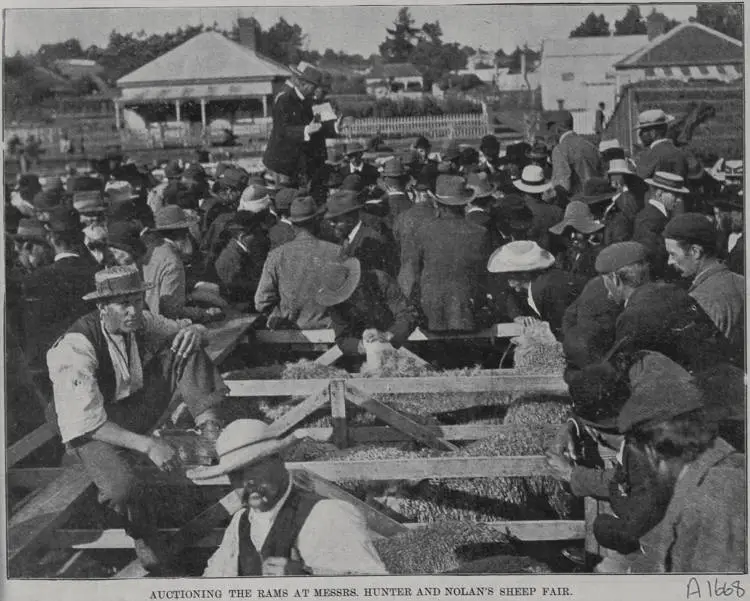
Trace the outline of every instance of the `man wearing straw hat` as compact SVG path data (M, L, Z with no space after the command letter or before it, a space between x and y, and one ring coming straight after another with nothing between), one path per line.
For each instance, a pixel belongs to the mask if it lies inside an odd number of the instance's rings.
M200 433L196 442L207 458L213 455L213 445L221 426L217 408L226 395L226 389L215 367L201 347L206 344L206 331L203 326L170 320L144 311L143 293L148 289L135 266L107 268L95 274L95 291L83 296L84 300L96 302L97 308L75 322L47 353L47 364L54 395L54 416L48 416L57 426L67 449L78 457L99 490L99 501L123 517L126 532L135 539L135 551L147 569L156 569L168 552L159 536L153 508L159 493L135 474L134 465L136 457L146 458L163 472L177 469L181 463L177 450L160 438L148 434L166 413L174 396L178 395L187 405Z
M203 577L234 577L308 575L381 575L387 573L370 539L365 519L355 507L344 501L328 499L303 489L293 480L286 468L281 454L306 435L302 430L281 438L273 436L264 422L250 419L240 419L229 424L216 442L219 465L193 470L190 477L202 480L228 475L232 486L242 498L243 508L234 515L217 550L209 560Z
M543 200L542 195L552 189L552 183L546 180L542 167L535 165L527 165L523 170L520 178L513 181L513 186L524 193L524 200L533 214L532 224L528 231L528 238L535 241L544 248L550 250L549 228L563 219L563 210L559 207L548 203Z
M638 123L635 129L642 144L645 149L637 158L636 174L643 179L650 178L660 171L679 175L684 181L687 177L688 171L688 159L684 152L675 146L674 142L667 136L668 126L675 120L660 109L652 109L640 113L638 117Z
M642 207L631 188L638 179L627 160L623 158L617 158L610 161L607 173L610 183L616 192L603 212L602 220L605 226L603 237L603 245L607 246L613 243L631 239L636 215Z

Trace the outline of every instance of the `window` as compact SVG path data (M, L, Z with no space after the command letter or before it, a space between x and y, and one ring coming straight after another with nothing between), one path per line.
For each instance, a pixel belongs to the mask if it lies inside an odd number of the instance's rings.
M667 77L672 77L673 75L673 73L672 68L668 67L664 67L663 69L664 73Z
M717 65L716 68L719 74L724 75L726 75L726 70L724 66L722 65Z
M567 73L563 73L561 77L562 81L569 82L574 80L575 78L574 73L570 72L565 72Z
M709 75L709 71L707 67L705 66L698 66L698 68L699 72L703 75Z
M646 77L655 77L655 69L653 68L647 68L646 67L645 72Z
M403 91L404 88L404 84L400 82L392 82L390 85L390 91L395 93L398 92Z
M406 88L407 91L414 92L418 92L422 91L422 84L419 82L408 82Z
M690 68L689 67L685 67L683 66L684 67L680 67L682 74L689 77L691 74Z

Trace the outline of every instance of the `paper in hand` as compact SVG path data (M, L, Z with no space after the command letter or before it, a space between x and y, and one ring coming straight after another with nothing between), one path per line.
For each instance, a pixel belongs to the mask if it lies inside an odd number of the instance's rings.
M326 102L321 104L315 105L313 107L313 113L320 117L320 121L323 122L335 121L339 118L334 111L330 103Z

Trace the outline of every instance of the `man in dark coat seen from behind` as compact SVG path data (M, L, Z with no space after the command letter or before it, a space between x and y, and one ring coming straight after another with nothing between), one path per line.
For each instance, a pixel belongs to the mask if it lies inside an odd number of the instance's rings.
M568 111L556 111L547 120L547 124L552 134L558 141L551 154L552 164L552 176L551 181L559 196L571 197L581 192L585 181L593 177L602 175L602 167L601 158L597 148L587 140L573 131L573 115Z

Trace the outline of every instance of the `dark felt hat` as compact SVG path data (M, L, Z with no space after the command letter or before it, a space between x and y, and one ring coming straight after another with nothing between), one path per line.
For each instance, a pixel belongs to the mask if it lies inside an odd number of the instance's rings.
M259 225L264 222L266 216L261 213L249 211L238 210L226 226L229 231L235 231L239 230L244 231L250 231L254 229Z
M708 203L723 210L730 211L744 211L744 202L742 197L734 191L724 188L707 201Z
M281 188L276 194L273 203L277 210L287 210L290 208L293 201L297 196L300 191L296 188Z
M293 74L299 78L304 80L317 86L324 86L326 82L326 79L322 71L309 63L302 62L298 65L289 67Z
M359 200L359 195L356 191L348 190L340 190L332 195L326 204L326 209L325 218L328 219L334 218L363 208L363 203Z
M626 241L612 244L602 250L596 258L595 267L597 272L603 274L615 272L619 269L628 265L646 260L648 256L646 247L640 243L633 241Z
M361 192L364 188L364 182L361 176L357 174L350 174L345 177L342 181L340 187L341 190L350 191Z
M703 407L702 394L689 372L662 354L654 352L647 352L629 369L629 376L631 393L630 397L621 410L617 420L618 429L622 433L627 433L637 426L664 421Z
M307 196L303 197L298 197L293 200L290 209L289 221L293 223L304 223L312 220L319 216L322 212L322 210L318 208L314 200L311 196Z
M34 174L27 173L21 175L18 180L17 187L20 190L28 190L34 193L37 191L42 189L42 187L38 176Z
M196 223L197 219L188 214L179 205L167 205L155 213L154 218L155 224L153 229L157 231L168 231L184 229L188 229Z
M461 150L459 145L457 141L452 139L446 142L441 153L441 157L443 161L449 161L458 160L461 155Z
M77 192L96 191L102 191L104 188L104 183L100 179L87 176L73 176L68 179L66 183L66 188L68 192L72 194Z
M566 206L563 220L557 224L549 228L550 232L556 235L562 234L567 227L571 227L580 233L588 235L605 228L603 224L595 220L588 205L577 200L573 200Z
M223 170L217 180L220 186L237 190L243 190L247 184L248 178L247 172L240 168L229 166Z
M467 204L477 196L474 191L466 186L466 183L463 177L451 175L440 175L436 180L435 198L438 203L451 206L459 206Z
M592 177L584 182L582 192L573 199L588 204L594 204L612 199L618 192L612 187L608 178L598 177Z
M707 217L699 213L686 213L675 216L668 222L663 232L663 237L701 246L711 249L716 248L717 238L715 226L711 223Z
M355 258L349 258L343 261L330 263L323 267L320 287L316 294L316 302L325 307L334 306L347 300L354 292L361 279L361 266L359 260Z
M431 148L431 144L428 139L424 136L419 136L416 140L414 144L414 148L420 148L429 149Z
M499 143L497 139L494 135L489 134L482 137L480 142L479 149L481 151L486 155L493 157L495 157L499 154L500 147Z
M49 211L47 220L44 225L47 230L58 232L67 232L81 230L80 220L77 212L67 207L61 206Z
M630 392L627 379L623 377L607 361L588 365L579 371L572 371L569 376L568 381L569 392L576 416L604 430L617 430L617 416L627 400Z
M43 223L36 219L30 218L22 218L19 222L16 232L9 235L13 240L35 242L43 244L47 244L46 236L47 232L44 227Z
M146 249L140 237L140 227L131 221L113 221L108 224L108 228L107 245L128 252L132 255L141 255L145 254Z

